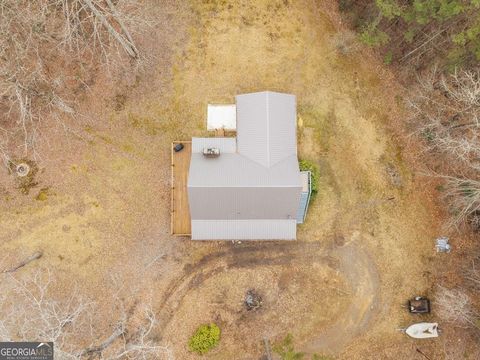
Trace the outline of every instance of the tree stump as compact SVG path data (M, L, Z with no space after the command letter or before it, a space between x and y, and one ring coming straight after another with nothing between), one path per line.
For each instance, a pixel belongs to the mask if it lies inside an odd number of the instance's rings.
M246 292L244 303L247 310L248 311L255 310L259 309L262 305L262 297L253 289L251 289Z

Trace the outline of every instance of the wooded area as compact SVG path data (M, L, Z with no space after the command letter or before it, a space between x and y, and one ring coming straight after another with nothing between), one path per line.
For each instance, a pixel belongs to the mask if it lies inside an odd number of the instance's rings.
M476 0L365 0L358 1L350 0L339 0L339 10L346 16L350 23L359 33L361 41L370 46L380 48L385 63L409 64L418 70L428 68L432 62L439 62L444 66L451 70L457 67L475 67L480 59L480 2Z
M391 66L398 80L404 87L403 103L406 109L408 118L403 125L408 133L421 142L423 151L416 156L423 165L426 176L440 180L437 189L439 201L445 207L448 217L443 230L455 237L468 236L469 240L465 246L464 252L452 255L457 258L455 264L438 277L446 277L449 272L460 274L461 281L438 286L436 293L436 303L439 308L439 314L445 321L469 328L477 335L480 327L479 316L478 259L479 253L478 236L480 227L480 0L415 0L411 1L393 0L357 1L339 0L339 9L358 34L360 41L374 49L386 65Z

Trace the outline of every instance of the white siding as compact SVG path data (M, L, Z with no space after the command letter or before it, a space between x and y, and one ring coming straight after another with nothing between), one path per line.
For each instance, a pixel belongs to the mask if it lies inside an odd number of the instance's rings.
M300 202L297 214L297 223L304 223L306 216L308 208L311 195L311 171L301 171L301 175L303 186L301 195Z
M192 240L296 240L296 220L279 220L275 219L273 220L192 220Z

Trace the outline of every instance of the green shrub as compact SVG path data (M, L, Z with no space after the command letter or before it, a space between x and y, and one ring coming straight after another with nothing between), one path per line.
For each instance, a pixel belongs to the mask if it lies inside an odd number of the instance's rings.
M277 343L273 347L273 351L279 355L282 360L306 360L306 354L302 352L297 352L293 343L293 338L292 334L288 334L284 339ZM317 354L313 354L307 357L310 359L313 360L334 360L327 356Z
M375 2L377 7L380 11L382 15L386 17L387 19L391 20L398 16L402 15L402 10L399 4L394 0L376 0Z
M369 46L374 47L378 47L386 45L390 39L389 35L383 31L378 28L378 22L372 22L364 25L364 26L360 34L360 41Z
M301 171L311 171L311 183L312 193L317 193L318 189L319 175L319 170L317 166L312 162L307 160L300 160L299 165Z
M385 55L383 61L385 65L390 65L392 63L393 59L393 55L392 51L388 51Z
M416 33L414 29L408 29L404 34L404 38L407 43L412 43L414 39Z
M293 338L292 334L288 334L281 342L273 346L273 351L279 355L282 360L300 360L304 359L305 354L301 352L297 352L294 348L293 342Z
M199 354L205 354L217 345L220 339L221 330L216 324L213 323L201 325L190 339L188 344L190 351L195 352Z
M315 354L312 356L312 360L332 360L334 359L328 356Z

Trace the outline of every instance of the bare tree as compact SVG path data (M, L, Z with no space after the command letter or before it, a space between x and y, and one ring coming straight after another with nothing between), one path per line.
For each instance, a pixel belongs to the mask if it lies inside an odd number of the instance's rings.
M126 310L123 303L117 298L112 299L116 307L112 313L118 319L112 331L99 341L102 337L94 320L98 315L95 303L81 296L77 289L73 288L68 295L60 300L54 298L51 289L54 279L49 271L39 271L30 276L21 276L13 274L5 274L1 284L0 325L0 341L54 341L55 347L56 359L75 360L92 358L113 360L118 359L174 359L168 347L157 345L149 338L156 324L155 316L148 304L139 311L137 318L133 321L131 311Z
M468 327L474 327L478 328L477 322L478 318L478 314L473 309L469 296L463 291L459 289L448 289L442 286L438 286L437 289L434 300L438 314L441 318L448 322L454 323L459 326Z
M60 123L62 127L68 128L64 120L75 118L75 93L86 86L99 64L104 64L114 69L117 64L114 59L120 59L120 50L136 62L140 57L140 53L133 39L132 33L142 28L146 23L140 14L138 0L5 0L0 2L0 152L5 162L11 157L11 148L16 149L21 141L22 156L26 156L29 152L36 156L36 145L40 134L39 124L46 118L52 118Z
M439 73L435 66L430 72L419 78L419 86L408 99L408 105L412 111L411 124L414 128L416 133L424 139L427 151L432 154L441 156L447 160L443 162L444 166L440 170L440 176L445 179L447 190L445 194L452 208L453 217L450 225L456 225L467 220L476 226L480 224L480 179L479 175L480 167L480 71L456 71L452 74L446 75Z
M456 72L450 75L441 75L434 66L431 72L419 79L419 86L413 95L409 97L408 104L412 110L412 122L417 132L425 138L429 150L444 153L450 155L456 160L469 167L476 170L480 170L480 143L479 139L480 119L480 72L462 71Z
M19 279L11 275L5 276L2 280L2 300L0 327L0 338L4 341L29 341L42 339L55 342L57 354L64 359L76 359L76 351L71 342L78 329L90 328L91 322L90 316L93 304L80 296L74 288L66 300L62 302L58 302L49 298L48 290L52 283L52 278L50 272L37 272L33 276Z
M478 293L479 291L480 293L480 256L475 257L477 258L472 259L471 263L466 266L464 270L464 277L467 281L472 289Z

